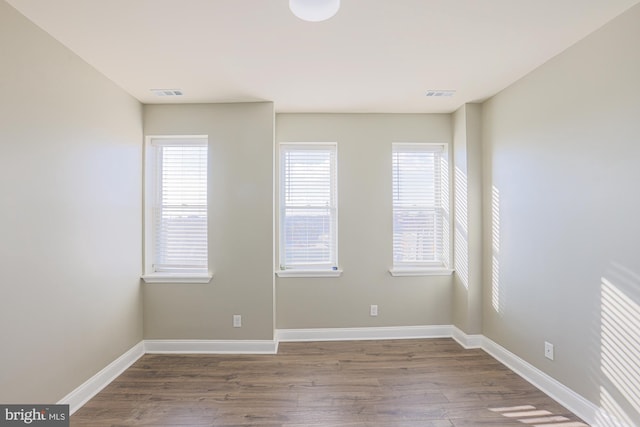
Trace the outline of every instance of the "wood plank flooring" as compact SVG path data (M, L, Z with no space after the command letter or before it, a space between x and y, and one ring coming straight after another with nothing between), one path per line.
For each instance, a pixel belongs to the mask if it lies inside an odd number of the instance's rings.
M465 350L451 339L422 339L414 340L293 343L281 343L278 355L145 355L71 417L71 426L215 426L220 427L251 426L280 427L325 426L348 427L468 427L472 426L519 427L536 425L552 427L573 427L586 426L581 420L481 350Z

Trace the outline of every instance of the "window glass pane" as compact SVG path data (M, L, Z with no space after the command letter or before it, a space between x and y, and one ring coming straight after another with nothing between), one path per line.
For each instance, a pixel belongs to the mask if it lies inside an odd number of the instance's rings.
M447 258L445 254L444 234L446 211L442 194L443 178L446 173L443 167L444 146L429 144L393 144L392 161L393 182L392 186L393 204L393 258L394 266L443 266Z
M337 238L336 215L336 144L322 144L306 145L284 144L281 146L280 219L280 263L282 269L293 268L333 268L337 266L336 242Z
M183 141L159 140L155 148L157 152L157 187L154 211L155 228L154 233L155 241L153 269L157 272L187 272L206 271L208 267L207 220L207 144L201 140Z

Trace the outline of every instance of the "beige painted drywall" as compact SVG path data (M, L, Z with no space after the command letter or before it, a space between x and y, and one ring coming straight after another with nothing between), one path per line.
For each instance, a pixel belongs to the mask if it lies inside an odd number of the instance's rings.
M235 340L244 339L269 340L273 338L273 140L274 112L272 102L256 103L222 104L146 105L144 111L145 135L208 135L209 141L209 266L215 277L207 284L144 284L144 333L146 339L210 339ZM235 313L242 315L242 328L232 328L232 317Z
M0 1L0 177L0 395L1 403L55 403L133 346L142 340L142 298L139 280L141 265L141 186L142 127L140 104L4 2Z
M453 178L454 228L454 266L452 308L453 324L467 334L480 334L482 330L482 190L481 104L466 104L452 114L453 130Z
M485 250L484 334L609 412L619 414L630 425L640 425L640 224L640 48L640 6L636 6L484 104L483 111ZM543 358L544 340L555 344L555 361ZM613 425L600 416L599 425Z
M451 142L451 121L449 115L421 114L276 114L276 142L338 142L338 262L344 272L340 278L276 278L277 327L283 329L428 325L451 324L451 276L411 277L391 277L388 271L392 264L391 151L393 142ZM368 316L371 303L379 306L379 315L375 317Z

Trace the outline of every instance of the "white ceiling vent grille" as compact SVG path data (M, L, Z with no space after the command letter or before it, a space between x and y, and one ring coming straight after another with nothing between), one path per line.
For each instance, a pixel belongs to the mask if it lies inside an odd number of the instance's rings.
M450 97L454 95L456 91L454 90L428 90L426 94L427 97Z
M154 95L162 97L170 96L168 97L177 96L181 96L183 95L183 91L179 89L151 89L151 92L155 94Z

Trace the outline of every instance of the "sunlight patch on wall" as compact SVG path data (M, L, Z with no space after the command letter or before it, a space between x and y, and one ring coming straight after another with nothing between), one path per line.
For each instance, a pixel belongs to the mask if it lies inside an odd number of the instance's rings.
M596 417L596 421L595 425L602 427L629 427L634 426L633 422L625 412L604 387L600 387L600 410Z
M492 251L491 265L492 301L492 306L497 313L501 313L503 301L501 299L500 266L500 196L499 191L494 185L492 188L491 215L492 233L491 237Z
M602 317L602 354L602 370L613 383L628 399L636 411L640 412L640 343L638 337L640 333L640 307L609 282L603 278L602 295L603 312Z
M461 282L467 290L469 287L469 273L468 264L469 260L468 253L468 243L466 237L462 234L460 230L456 228L454 239L454 260L455 274L459 277Z
M466 174L456 166L454 174L455 213L454 253L454 264L456 273L460 279L464 287L468 290L469 284L469 267L468 228L468 186Z
M450 188L449 165L447 156L442 156L440 164L441 176L442 182L441 187L441 208L443 212L443 252L442 256L445 266L451 266L451 247L450 220L451 216L450 209Z
M601 345L600 350L601 370L608 381L600 389L600 403L601 411L598 424L607 427L628 426L637 425L640 420L640 304L624 291L625 287L632 290L640 289L640 277L622 266L617 266L610 276L601 278Z
M460 168L456 167L455 169L454 180L455 188L454 186L455 198L455 214L456 224L462 228L466 234L468 230L468 189L467 176Z

